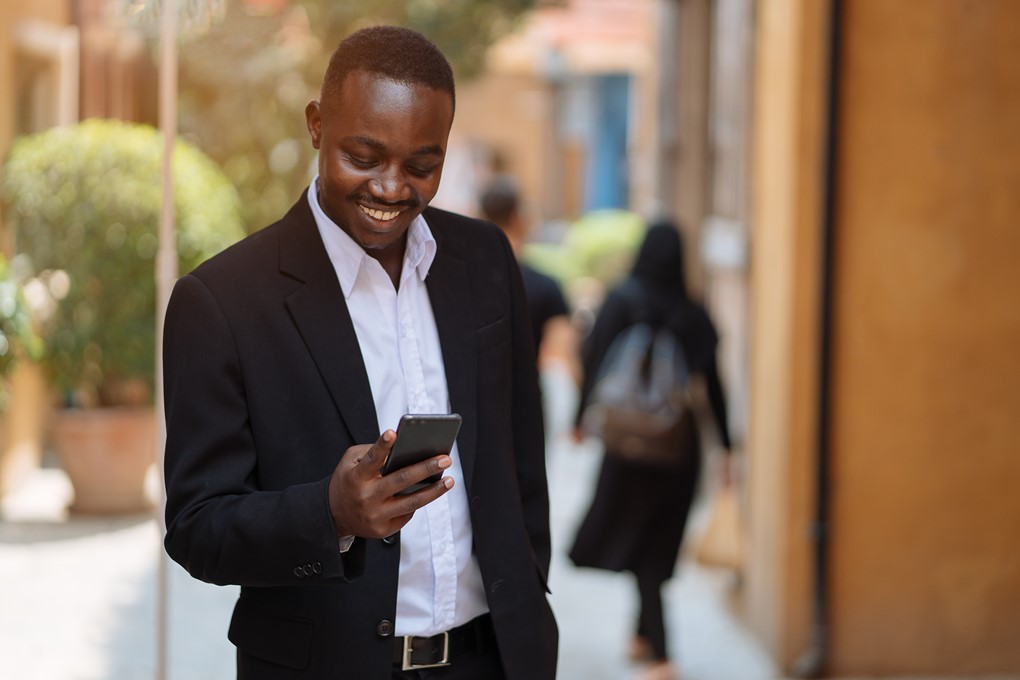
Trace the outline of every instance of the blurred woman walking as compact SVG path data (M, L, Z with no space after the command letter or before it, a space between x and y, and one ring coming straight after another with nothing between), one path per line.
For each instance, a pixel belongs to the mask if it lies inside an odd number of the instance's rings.
M672 464L665 465L628 457L607 447L591 506L582 522L569 555L575 566L634 573L641 605L629 651L632 660L643 663L640 680L673 680L678 675L667 648L661 587L673 574L702 463L700 436L696 426L687 429ZM680 343L689 374L703 377L719 438L728 455L730 444L724 395L716 366L717 334L705 308L687 295L684 274L681 232L673 223L661 222L649 227L629 277L607 294L592 330L580 350L584 374L577 421L579 427L604 360L619 333L639 322L670 331ZM729 454L722 468L725 485L729 483Z

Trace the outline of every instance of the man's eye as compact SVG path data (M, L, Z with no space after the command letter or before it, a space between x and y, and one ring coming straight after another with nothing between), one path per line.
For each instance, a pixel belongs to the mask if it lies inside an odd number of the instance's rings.
M349 155L348 156L348 161L354 166L361 169L366 169L371 167L375 164L371 160Z
M407 170L412 174L421 177L425 177L432 173L435 169L435 167L425 167L411 166Z

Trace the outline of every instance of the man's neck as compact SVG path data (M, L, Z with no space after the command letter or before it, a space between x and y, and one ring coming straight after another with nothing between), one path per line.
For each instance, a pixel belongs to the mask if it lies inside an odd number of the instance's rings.
M519 257L520 254L521 240L516 230L508 227L505 225L500 225L506 236L516 257Z
M378 261L391 280L395 289L399 290L400 279L402 273L404 257L407 243L407 235L406 231L398 241L385 248L379 249L366 249L365 252Z

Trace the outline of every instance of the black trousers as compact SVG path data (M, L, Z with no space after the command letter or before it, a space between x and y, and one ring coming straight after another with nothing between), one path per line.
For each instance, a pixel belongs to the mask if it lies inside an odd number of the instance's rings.
M660 576L636 572L636 576L639 598L639 611L636 634L648 640L651 647L653 660L664 660L668 658L662 592L663 581Z

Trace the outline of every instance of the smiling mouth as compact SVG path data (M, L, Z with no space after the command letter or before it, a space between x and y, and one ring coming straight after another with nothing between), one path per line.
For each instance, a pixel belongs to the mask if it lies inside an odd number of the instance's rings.
M371 208L361 204L359 206L363 213L376 220L386 222L391 221L397 217L402 211L387 211Z

